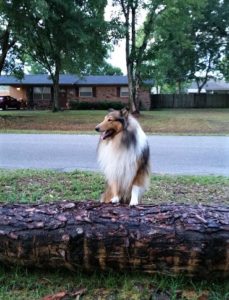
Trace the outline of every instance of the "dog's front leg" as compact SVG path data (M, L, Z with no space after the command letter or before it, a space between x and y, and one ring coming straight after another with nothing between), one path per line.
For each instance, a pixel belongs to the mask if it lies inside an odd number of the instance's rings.
M113 196L111 188L108 183L105 190L105 191L101 196L100 202L103 203L110 203L111 201L111 199Z
M140 200L144 191L144 190L141 186L133 185L132 187L131 196L131 200L129 205L131 206L135 206L139 204L139 200Z
M120 199L118 193L118 186L116 182L112 182L111 187L112 195L111 202L114 203L119 203Z

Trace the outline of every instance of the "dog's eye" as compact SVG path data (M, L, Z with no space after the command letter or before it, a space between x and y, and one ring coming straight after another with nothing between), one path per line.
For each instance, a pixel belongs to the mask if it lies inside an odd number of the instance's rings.
M108 122L111 122L112 120L113 119L108 119Z

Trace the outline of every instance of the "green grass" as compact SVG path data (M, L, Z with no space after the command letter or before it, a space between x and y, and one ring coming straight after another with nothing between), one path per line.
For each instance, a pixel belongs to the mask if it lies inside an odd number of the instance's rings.
M229 296L228 282L226 280L221 282L205 281L200 282L178 277L177 278L162 276L153 276L137 274L126 274L110 273L100 274L96 273L92 274L74 273L63 271L54 271L32 270L15 268L10 270L0 266L0 300L19 300L24 299L33 300L40 299L47 295L52 295L61 292L67 292L71 295L76 291L82 288L86 289L85 295L79 298L73 297L63 298L66 299L81 299L85 300L89 299L102 300L146 300L153 299L176 300L181 299L194 300L203 295L209 296L202 299L215 300L227 300Z
M0 201L28 203L53 201L66 199L67 200L82 200L89 199L98 200L105 187L104 177L100 173L73 171L75 172L64 172L64 173L52 171L18 170L14 171L0 170ZM144 194L143 203L179 202L192 203L229 204L229 177L213 176L163 176L155 175L151 177L151 183L148 192Z
M0 265L0 299L5 300L40 299L46 295L62 292L69 293L64 299L84 299L117 300L121 299L140 300L158 299L173 300L179 299L194 300L224 300L229 299L229 280L196 281L179 277L158 276L137 274L102 273L86 274L79 272L74 273L62 270L35 270L14 267L10 268ZM99 200L100 193L104 190L104 179L101 174L89 172L77 172L63 173L51 171L19 170L14 171L0 170L0 202L12 202L32 203L70 199L75 201L89 199ZM152 176L150 188L143 199L145 203L177 202L193 203L224 204L229 205L229 177L203 176ZM82 288L86 289L85 295L77 298L73 293Z
M208 135L229 135L229 109L162 109L164 110L145 111L141 113L139 120L144 130L151 134L172 134L195 135L207 134ZM94 128L103 118L107 112L105 111L85 110L83 111L67 111L55 113L48 111L0 111L0 132L37 133L90 133L94 132Z

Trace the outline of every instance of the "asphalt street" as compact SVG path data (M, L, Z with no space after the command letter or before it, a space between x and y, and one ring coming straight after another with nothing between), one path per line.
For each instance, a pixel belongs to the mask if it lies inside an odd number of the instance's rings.
M96 151L99 135L38 134L0 134L0 168L13 169L29 168L34 169L51 169L63 171L82 170L87 170L98 171L99 167L96 161ZM201 175L205 174L224 175L229 176L229 136L149 136L149 140L151 156L152 172L162 174L178 174Z

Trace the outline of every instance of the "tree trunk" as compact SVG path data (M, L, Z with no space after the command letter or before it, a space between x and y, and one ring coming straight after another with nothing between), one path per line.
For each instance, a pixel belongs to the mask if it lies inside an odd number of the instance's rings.
M1 51L0 58L0 76L4 68L7 55L10 49L15 45L16 41L15 39L14 39L10 41L10 30L9 23L6 28L3 32L1 36L0 37L0 47Z
M197 88L198 90L198 94L202 93L201 92L202 86L200 82L198 82L200 81L196 79Z
M132 67L129 63L127 66L128 83L129 91L129 104L131 113L135 113L137 109L135 103L135 99L134 86L135 82L134 84L133 73Z
M54 82L53 87L53 104L52 111L55 112L59 111L59 84L58 82Z
M140 98L139 94L140 86L140 74L136 71L135 89L135 99L136 113L139 114L140 114Z
M182 86L181 81L179 81L177 82L178 88L178 94L181 94L182 92Z
M59 99L59 75L60 69L58 64L56 64L55 75L54 73L53 80L53 100L52 111L55 112L59 111L60 110Z
M126 61L127 71L128 82L129 94L129 107L131 112L137 114L139 113L139 108L136 102L136 90L135 73L134 64L136 52L136 40L135 42L136 36L136 32L135 28L136 24L135 20L136 8L132 3L125 4L125 1L121 0L121 4L123 15L124 13L125 21L125 37L126 41L125 46Z
M200 94L204 86L207 82L207 76L206 78L201 80L200 82L200 80L196 80L197 85L198 89L198 94Z
M229 207L217 206L208 206L176 204L160 205L141 205L131 208L125 205L101 204L97 202L62 202L57 203L28 205L11 204L0 204L0 263L47 268L59 268L64 267L73 270L80 269L89 271L100 270L137 271L145 273L182 274L189 276L212 277L225 277L229 275Z

